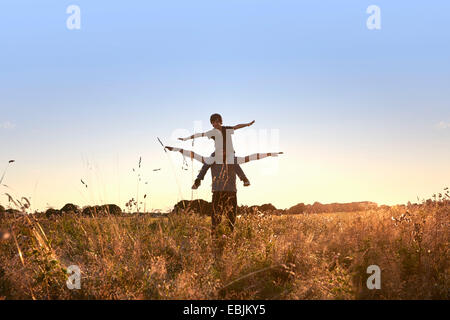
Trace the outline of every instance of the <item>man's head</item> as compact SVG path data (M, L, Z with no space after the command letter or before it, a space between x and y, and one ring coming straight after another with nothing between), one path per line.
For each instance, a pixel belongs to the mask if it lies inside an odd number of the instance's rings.
M212 114L210 118L210 121L213 127L217 129L220 129L222 125L222 118L220 114L214 113L216 114Z

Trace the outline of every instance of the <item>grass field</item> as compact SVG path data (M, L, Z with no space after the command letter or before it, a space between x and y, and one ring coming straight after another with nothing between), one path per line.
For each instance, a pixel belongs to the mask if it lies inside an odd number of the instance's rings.
M0 220L0 230L8 230L12 237L0 242L0 299L449 299L450 278L449 261L449 225L450 203L444 200L407 208L392 208L350 213L318 214L287 216L265 215L251 215L238 217L235 231L227 238L222 261L215 262L211 248L210 218L191 214L171 215L167 218L152 218L148 216L118 217L114 216L93 218L68 215L52 218L28 216L5 217ZM378 265L381 269L381 290L369 290L366 285L368 265ZM66 285L68 265L77 265L81 270L81 290L69 290Z

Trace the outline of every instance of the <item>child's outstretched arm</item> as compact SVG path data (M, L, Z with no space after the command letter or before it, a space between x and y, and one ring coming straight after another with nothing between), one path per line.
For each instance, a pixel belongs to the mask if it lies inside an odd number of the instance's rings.
M178 138L178 140L185 141L192 139L199 138L197 137L202 137L206 136L206 133L196 133L188 137L182 138Z
M234 131L235 130L245 127L250 126L256 121L254 120L248 123L242 124L240 124L233 126Z

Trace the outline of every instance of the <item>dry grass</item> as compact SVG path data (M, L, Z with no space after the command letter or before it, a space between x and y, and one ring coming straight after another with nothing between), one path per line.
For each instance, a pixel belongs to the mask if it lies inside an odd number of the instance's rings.
M155 219L147 216L90 218L67 215L54 218L12 217L0 219L0 229L11 233L10 239L0 242L0 298L13 299L369 299L449 299L449 221L450 205L447 199L409 208L407 215L405 209L393 208L354 213L347 213L283 216L243 216L237 220L235 231L227 240L221 261L214 261L211 246L209 218L188 214L173 215L168 218ZM82 272L81 290L67 290L65 268L73 264L79 266ZM373 263L381 267L381 290L366 289L367 267Z

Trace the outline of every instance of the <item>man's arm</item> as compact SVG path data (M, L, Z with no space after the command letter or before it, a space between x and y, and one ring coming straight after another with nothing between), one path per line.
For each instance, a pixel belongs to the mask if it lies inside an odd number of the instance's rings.
M235 130L245 127L250 126L256 121L254 119L253 121L245 124L239 124L232 127Z
M248 180L239 164L235 164L235 171L238 176L239 177L241 181L246 181Z

